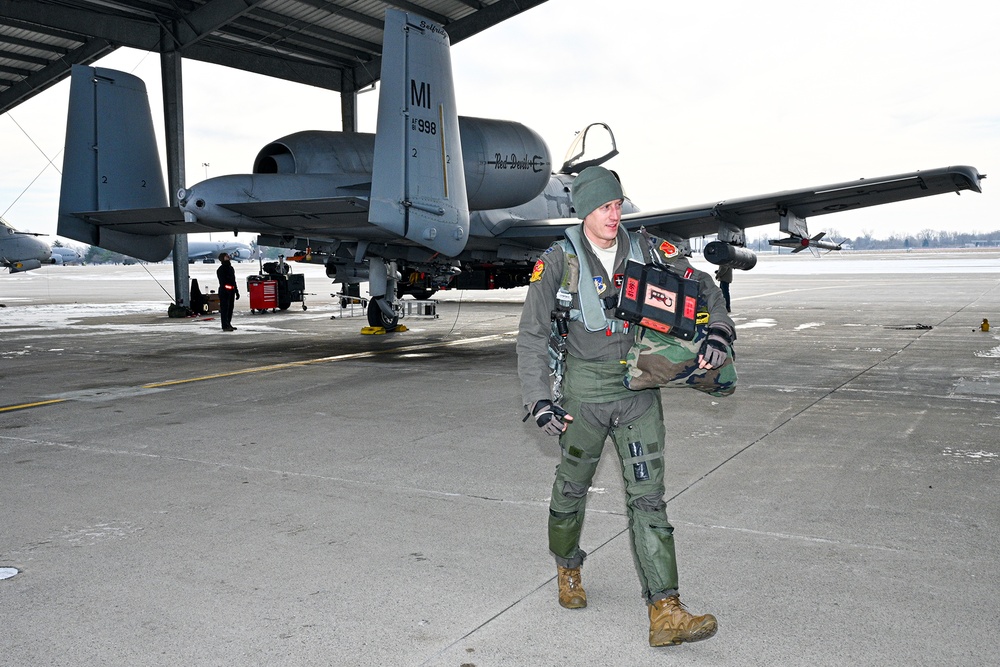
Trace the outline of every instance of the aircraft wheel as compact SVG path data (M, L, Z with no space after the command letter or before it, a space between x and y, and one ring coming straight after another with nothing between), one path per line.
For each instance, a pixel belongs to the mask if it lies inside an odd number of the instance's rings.
M380 307L378 302L384 301L384 297L374 298L369 301L367 313L368 317L369 325L375 327L383 327L386 329L394 329L398 324L398 316L387 317Z

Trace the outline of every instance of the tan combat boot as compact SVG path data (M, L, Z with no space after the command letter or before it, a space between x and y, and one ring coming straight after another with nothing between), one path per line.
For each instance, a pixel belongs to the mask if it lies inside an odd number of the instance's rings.
M558 573L559 604L565 608L572 609L583 608L587 606L587 602L586 593L582 585L580 567L574 568L565 568L557 565Z
M649 635L649 644L654 647L672 645L703 640L711 637L717 632L717 620L712 614L697 616L690 614L676 595L655 602L649 605L650 630Z

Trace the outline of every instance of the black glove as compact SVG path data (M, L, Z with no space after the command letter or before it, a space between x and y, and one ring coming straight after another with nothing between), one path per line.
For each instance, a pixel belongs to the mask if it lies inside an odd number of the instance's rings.
M546 434L558 436L565 430L569 422L573 420L572 416L559 406L547 399L543 399L535 402L526 416L523 421L527 420L529 416L534 418L537 424Z
M729 350L736 338L736 334L728 324L722 323L709 324L707 331L707 336L700 351L699 368L719 368L725 363Z
M235 298L237 300L239 300L241 295L239 291L236 291Z

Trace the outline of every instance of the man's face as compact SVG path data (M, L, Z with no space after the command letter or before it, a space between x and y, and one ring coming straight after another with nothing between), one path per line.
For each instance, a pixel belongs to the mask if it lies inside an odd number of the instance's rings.
M609 248L614 244L621 218L623 200L617 199L605 203L586 216L583 221L584 231L588 239L597 246L604 249Z

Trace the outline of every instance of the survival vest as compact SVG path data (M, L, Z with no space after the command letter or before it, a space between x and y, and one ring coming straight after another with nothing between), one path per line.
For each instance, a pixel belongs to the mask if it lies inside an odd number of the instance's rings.
M624 323L620 320L608 317L606 311L616 305L618 297L617 293L601 299L594 287L595 276L585 251L585 243L580 226L574 226L565 231L566 239L561 239L555 242L563 249L566 260L562 281L557 297L559 308L568 312L568 319L575 321L582 320L587 330L591 332L606 331L610 333L622 331ZM629 233L629 259L645 264L642 253L640 240L637 235ZM572 308L572 294L578 294L580 308ZM587 285L587 289L580 290L580 284Z

